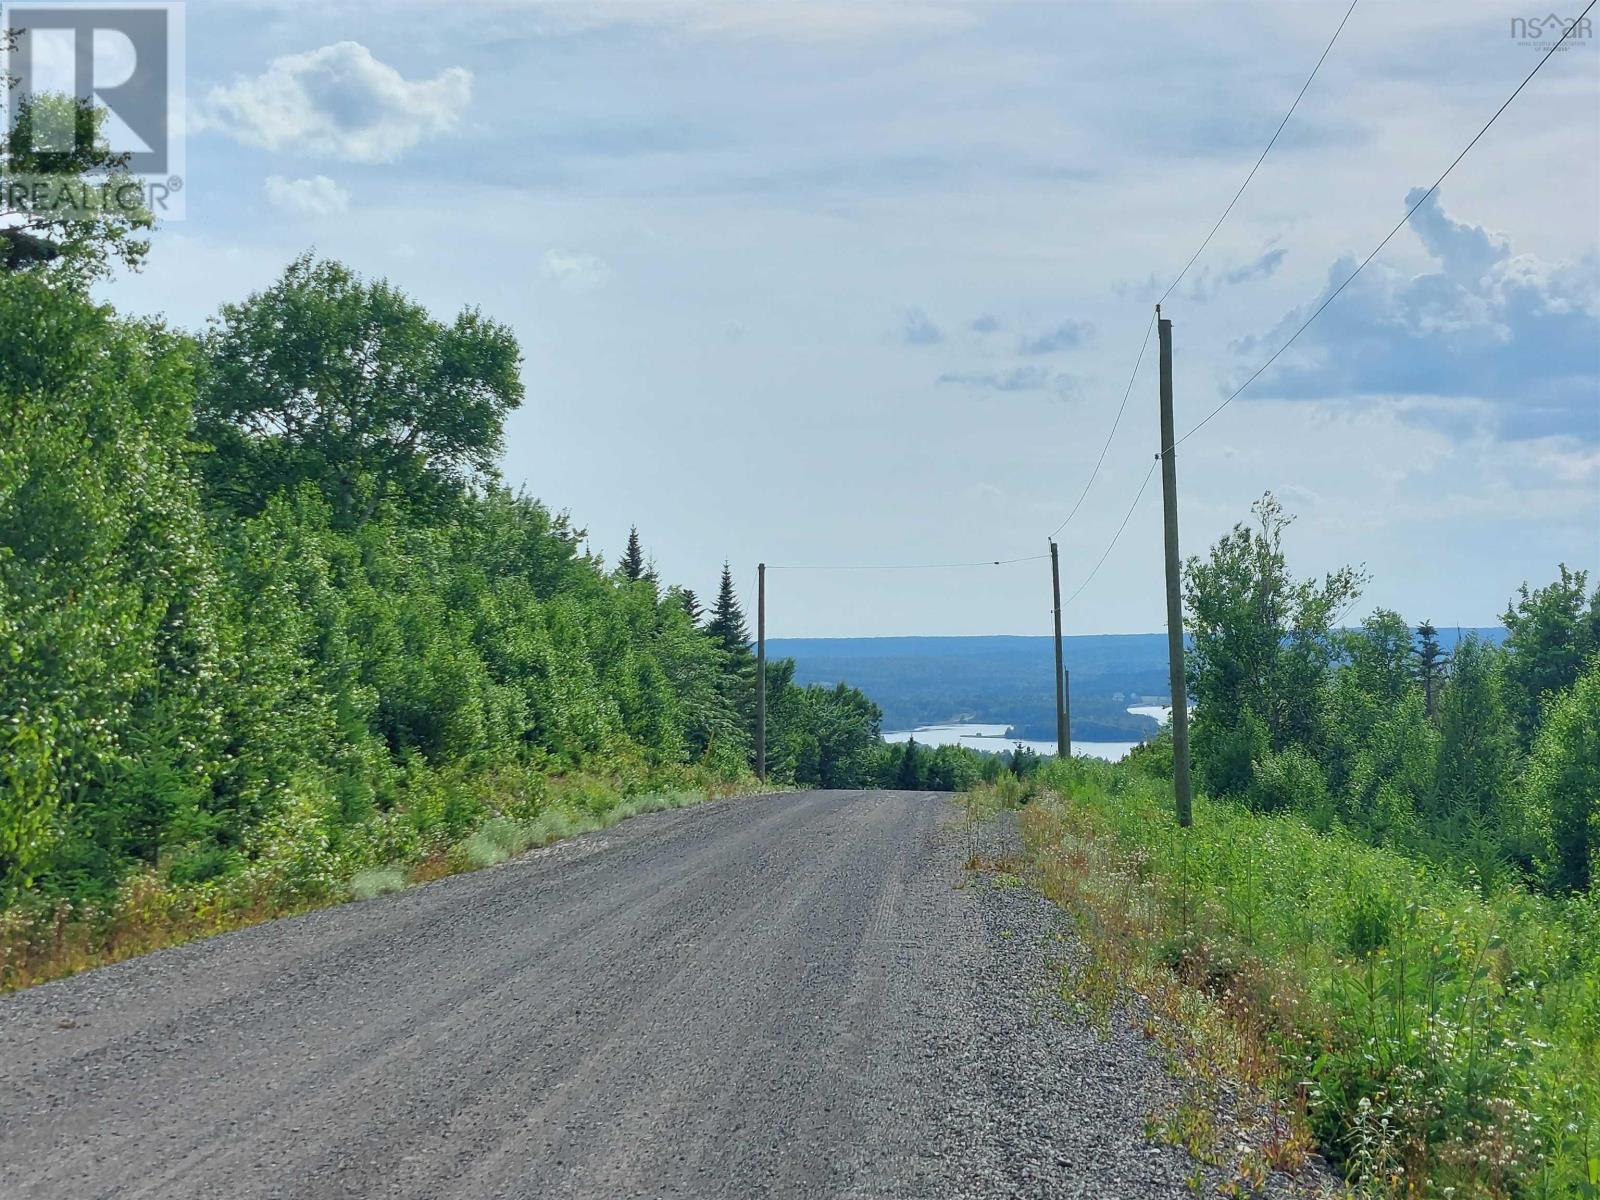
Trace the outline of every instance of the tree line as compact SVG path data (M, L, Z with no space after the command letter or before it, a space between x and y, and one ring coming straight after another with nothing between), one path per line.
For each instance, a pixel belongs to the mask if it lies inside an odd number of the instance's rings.
M1194 754L1198 783L1213 795L1238 798L1257 810L1296 810L1321 827L1344 826L1376 844L1406 848L1461 870L1486 888L1512 876L1556 892L1591 889L1600 868L1600 588L1589 589L1587 575L1562 565L1555 580L1541 589L1523 585L1501 616L1507 632L1503 645L1469 635L1447 655L1428 620L1411 627L1398 613L1379 608L1354 631L1336 627L1368 581L1363 571L1347 567L1317 579L1295 579L1288 568L1281 537L1292 520L1269 493L1253 506L1254 524L1239 526L1185 568ZM1167 749L1159 745L1147 753L1156 761Z
M267 858L311 854L383 830L381 853L402 856L432 838L461 835L549 777L596 770L631 788L749 777L755 664L729 570L709 612L690 590L662 583L634 533L616 567L584 549L586 534L566 515L504 485L496 471L506 417L524 402L520 352L511 331L472 308L441 320L387 282L364 280L340 263L300 257L269 287L223 309L197 334L120 314L93 299L89 285L106 272L108 242L87 239L93 250L13 263L0 278L0 710L0 900L106 897L135 872L187 885L248 871ZM792 661L769 664L772 776L801 785L859 786L878 778L879 710L856 689L794 686Z

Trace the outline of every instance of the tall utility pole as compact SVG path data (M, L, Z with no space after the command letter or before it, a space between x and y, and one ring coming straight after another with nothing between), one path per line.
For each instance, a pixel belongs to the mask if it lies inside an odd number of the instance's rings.
M1062 608L1061 604L1058 547L1053 538L1050 542L1050 553L1052 567L1056 696L1058 758L1064 761L1069 760L1071 755L1070 730L1067 707L1066 676L1064 672L1062 633Z
M765 563L759 563L758 568L758 622L756 746L756 770L758 778L765 781L767 773L766 768L766 695L767 689L765 631Z
M1159 317L1160 308L1158 304L1160 375L1160 421L1164 516L1167 617L1174 754L1174 777L1177 818L1180 826L1187 827L1192 824L1192 802L1188 732L1187 690L1184 657L1184 631L1182 610L1175 460L1172 363L1172 321Z

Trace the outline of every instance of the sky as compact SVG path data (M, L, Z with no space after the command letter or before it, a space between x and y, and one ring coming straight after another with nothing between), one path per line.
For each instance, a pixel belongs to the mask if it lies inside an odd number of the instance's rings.
M750 607L756 562L768 561L772 636L1048 633L1047 537L1074 506L1109 434L1157 300L1212 226L1294 99L1348 3L1003 3L536 0L197 0L188 7L187 217L158 231L146 271L109 285L115 303L196 329L310 249L392 282L443 317L474 305L516 330L528 397L506 428L505 480L572 514L594 550L617 556L635 523L662 577L710 595L726 558ZM1183 552L1202 553L1270 489L1296 517L1285 544L1301 576L1364 563L1372 579L1351 621L1381 605L1442 626L1493 624L1517 586L1600 561L1600 38L1558 53L1403 229L1270 369L1177 451ZM1511 30L1525 3L1361 0L1273 152L1163 311L1173 321L1177 429L1187 431L1268 358L1403 216L1539 59ZM1159 448L1153 338L1094 486L1060 536L1065 593L1075 593L1108 545ZM1069 634L1163 629L1160 492L1153 481L1100 571L1065 609ZM966 570L799 570L1017 558L1033 561Z

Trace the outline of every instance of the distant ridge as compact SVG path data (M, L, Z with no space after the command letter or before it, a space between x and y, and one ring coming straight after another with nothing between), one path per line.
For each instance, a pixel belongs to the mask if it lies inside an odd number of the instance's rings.
M1000 635L992 636L894 636L846 638L769 638L769 657L795 659L797 683L831 685L843 681L862 689L884 710L884 728L895 729L963 721L1011 725L1020 735L1054 738L1053 639L1048 636ZM1098 741L1137 740L1156 732L1155 720L1125 712L1129 704L1169 700L1165 633L1068 636L1064 640L1064 655L1072 683L1073 737ZM1504 628L1460 629L1460 636L1475 635L1498 643L1506 637ZM1458 630L1440 628L1439 639L1448 651L1457 644Z

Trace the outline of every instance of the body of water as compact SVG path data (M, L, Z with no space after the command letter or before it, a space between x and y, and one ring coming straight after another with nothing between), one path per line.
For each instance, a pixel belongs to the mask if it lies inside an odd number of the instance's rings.
M952 724L924 727L913 730L885 732L882 737L888 742L904 742L914 736L919 745L930 746L956 744L983 751L998 752L1013 749L1020 740L1004 737L1008 725L974 724ZM1110 761L1119 761L1131 751L1138 742L1094 742L1074 741L1073 754L1090 756ZM1058 750L1055 741L1036 741L1020 739L1022 745L1041 754L1054 756Z

